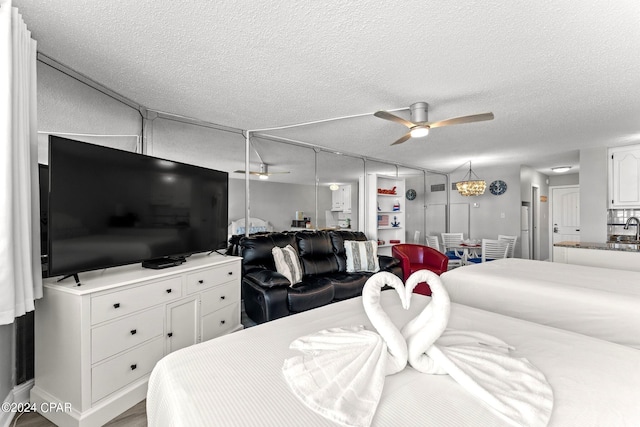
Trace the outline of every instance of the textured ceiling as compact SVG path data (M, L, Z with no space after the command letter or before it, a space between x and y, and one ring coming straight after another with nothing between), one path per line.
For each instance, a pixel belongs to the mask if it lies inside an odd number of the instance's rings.
M388 2L374 0L332 1L157 1L15 0L42 53L146 107L237 128L250 130L404 107L419 101L429 102L430 121L492 111L496 120L434 129L427 138L389 147L406 129L400 125L369 116L278 131L273 134L335 149L446 172L471 159L476 168L504 164L527 164L543 172L563 163L577 166L579 149L640 142L640 4L637 0L603 1L470 1L459 4L443 0Z

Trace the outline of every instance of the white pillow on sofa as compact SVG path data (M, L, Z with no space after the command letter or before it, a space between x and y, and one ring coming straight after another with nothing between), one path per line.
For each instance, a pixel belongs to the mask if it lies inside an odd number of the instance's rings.
M290 245L285 246L287 247L281 248L276 246L272 250L272 255L273 255L277 272L285 276L291 283L291 285L301 282L303 274L297 251Z
M344 241L346 256L346 272L377 272L380 270L377 253L378 246L376 241L372 240L366 241L360 241L349 240Z

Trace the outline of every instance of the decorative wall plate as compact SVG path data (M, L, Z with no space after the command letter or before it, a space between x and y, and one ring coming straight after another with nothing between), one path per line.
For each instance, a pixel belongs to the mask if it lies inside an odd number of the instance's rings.
M501 195L505 193L507 189L507 183L501 180L496 180L491 183L489 188L490 192L494 195Z
M417 194L415 190L413 189L408 189L406 192L406 198L409 200L413 200L416 198Z

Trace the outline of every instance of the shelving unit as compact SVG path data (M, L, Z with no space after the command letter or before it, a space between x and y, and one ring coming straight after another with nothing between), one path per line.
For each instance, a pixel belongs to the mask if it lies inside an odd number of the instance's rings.
M370 240L378 240L378 253L382 255L391 255L391 245L405 242L405 208L404 204L405 182L403 178L374 174L369 174L367 182L367 194L368 198L366 214L367 220L366 233Z

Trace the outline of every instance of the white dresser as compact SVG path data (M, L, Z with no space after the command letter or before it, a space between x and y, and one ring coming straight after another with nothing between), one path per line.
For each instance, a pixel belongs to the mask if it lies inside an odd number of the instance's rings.
M31 391L31 402L40 407L42 403L60 404L61 409L71 405L70 411L40 413L59 426L100 426L145 398L149 375L158 360L172 351L240 329L240 294L241 258L214 254L193 255L182 265L160 270L146 269L137 264L79 274L81 285L77 287L72 277L58 283L55 278L45 281L43 299L37 301L35 315L35 385Z

